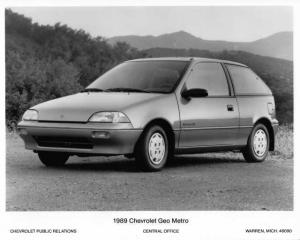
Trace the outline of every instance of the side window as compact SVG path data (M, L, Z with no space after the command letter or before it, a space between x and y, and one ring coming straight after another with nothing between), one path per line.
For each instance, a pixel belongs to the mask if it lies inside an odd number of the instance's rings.
M199 63L195 65L186 83L187 90L188 89L195 88L199 88L206 89L208 92L208 96L229 96L229 92L227 80L223 69L220 63L208 62L202 62L204 63Z
M264 82L250 69L249 68L235 65L226 64L226 66L229 72L232 79L235 91L237 95L244 95L263 94L271 94L270 90Z

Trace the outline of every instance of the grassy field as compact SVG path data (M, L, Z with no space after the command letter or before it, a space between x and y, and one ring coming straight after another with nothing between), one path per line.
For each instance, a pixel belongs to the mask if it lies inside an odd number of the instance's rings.
M284 125L279 127L279 130L276 136L276 144L275 151L271 153L271 155L276 156L281 156L285 158L293 158L293 148L293 126L291 125Z

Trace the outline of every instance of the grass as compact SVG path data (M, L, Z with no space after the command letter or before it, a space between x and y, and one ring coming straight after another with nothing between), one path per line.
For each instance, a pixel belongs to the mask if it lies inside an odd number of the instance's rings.
M285 158L293 158L293 125L280 125L279 128L278 132L276 136L275 149L275 151L270 154L272 155L279 155Z

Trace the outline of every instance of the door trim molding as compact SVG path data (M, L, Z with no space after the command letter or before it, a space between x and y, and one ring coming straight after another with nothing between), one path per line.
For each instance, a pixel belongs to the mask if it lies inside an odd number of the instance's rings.
M180 129L184 131L189 130L204 130L219 129L228 129L243 128L251 128L254 126L227 126L225 127L210 127L194 128L182 128ZM181 130L179 129L173 129L176 130Z
M175 154L189 154L202 153L219 152L232 151L236 150L239 151L245 147L245 145L218 145L214 146L205 146L187 147L180 147L175 149Z

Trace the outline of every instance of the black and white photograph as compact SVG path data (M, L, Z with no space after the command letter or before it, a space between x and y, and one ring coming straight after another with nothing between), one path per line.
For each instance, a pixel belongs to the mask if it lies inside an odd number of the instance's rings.
M3 6L4 42L4 64L5 104L5 133L4 171L5 175L5 214L70 214L77 212L114 216L109 219L111 230L128 227L133 239L156 238L185 239L181 228L196 228L186 213L205 214L239 214L245 212L255 215L274 212L295 215L294 158L294 39L294 5L176 5L85 5L81 5L8 5ZM291 217L284 225L246 225L241 229L244 239L294 239L297 230ZM47 233L54 238L63 237L78 239L79 229L70 223L65 226L40 229L36 226L23 225L10 226L7 231L13 239L21 239L24 233L40 240ZM209 222L215 217L210 215Z

